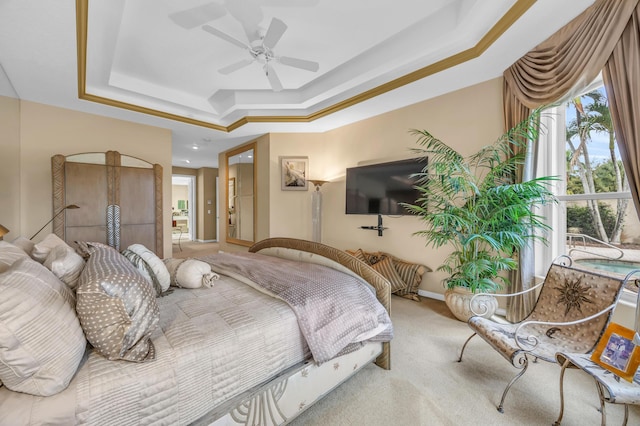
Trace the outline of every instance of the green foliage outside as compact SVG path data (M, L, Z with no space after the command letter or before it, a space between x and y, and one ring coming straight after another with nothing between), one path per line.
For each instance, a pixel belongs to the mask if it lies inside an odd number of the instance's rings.
M585 234L594 238L598 239L599 237L597 230L593 222L592 214L587 206L567 206L566 212L567 228L569 230L576 229L580 231L577 233ZM600 216L602 220L605 230L609 234L612 232L616 224L617 216L611 207L604 203L598 203Z

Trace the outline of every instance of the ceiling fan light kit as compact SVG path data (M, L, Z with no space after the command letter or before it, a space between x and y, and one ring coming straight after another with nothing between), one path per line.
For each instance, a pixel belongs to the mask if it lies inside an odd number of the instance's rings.
M202 29L207 32L249 52L250 58L246 58L226 66L218 70L219 73L226 75L245 67L255 62L263 65L263 70L268 80L273 91L277 92L283 90L282 84L273 66L274 62L284 65L313 72L319 71L319 65L317 62L284 56L276 56L273 49L283 35L288 26L281 20L277 18L273 18L264 36L258 38L247 44L209 25L203 25Z

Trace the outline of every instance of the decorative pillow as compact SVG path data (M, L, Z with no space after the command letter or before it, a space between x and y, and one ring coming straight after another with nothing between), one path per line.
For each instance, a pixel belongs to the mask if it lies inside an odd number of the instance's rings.
M155 359L155 348L149 337L157 326L159 319L159 311L153 287L128 260L112 247L99 243L92 243L79 242L79 249L88 253L89 257L79 280L76 309L83 329L88 340L98 352L110 360L125 360L139 362Z
M191 289L196 288L213 286L213 281L219 279L219 275L211 270L211 266L205 262L190 258L186 259L175 259L172 258L163 260L171 276L171 285L178 287Z
M28 254L26 253L20 248L8 242L0 240L0 273L1 273L9 269L13 263L23 258L29 258Z
M19 236L11 242L14 245L24 250L27 255L31 256L31 254L35 245L35 243L25 237Z
M74 309L75 302L73 294L70 289L43 266L26 257L17 261L5 272L0 275L0 368L0 380L11 390L39 396L48 396L56 394L66 388L74 375L83 357L86 345L86 341Z
M70 247L65 244L56 246L52 249L44 262L44 266L50 270L61 280L73 290L77 287L78 280L81 273L84 268L85 262L83 258L79 255Z
M363 250L359 248L358 250L352 251L347 250L347 252L355 257L360 260L368 264L369 264L368 260Z
M402 280L402 279L398 274L394 266L393 261L390 257L383 257L382 259L370 266L385 277L391 284L391 292L394 293L407 287L407 283Z
M170 287L170 275L163 261L154 253L141 244L132 244L127 249L137 254L146 262L153 272L160 285L163 293Z
M399 275L407 285L406 289L399 290L396 294L403 297L417 301L421 301L418 293L418 289L422 280L423 275L425 271L430 271L430 269L420 264L412 263L393 258L394 266Z
M49 234L40 242L34 245L33 249L31 253L31 257L41 263L45 261L51 250L55 247L61 245L69 247L66 242L61 239L55 234Z
M141 274L153 287L156 292L156 296L162 296L163 292L162 287L158 279L150 265L139 255L132 251L128 249L124 249L121 253L124 257L128 259L132 264Z

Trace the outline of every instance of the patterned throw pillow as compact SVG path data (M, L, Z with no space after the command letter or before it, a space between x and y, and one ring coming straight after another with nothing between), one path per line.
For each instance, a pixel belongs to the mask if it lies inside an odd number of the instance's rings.
M394 265L399 275L407 284L406 288L398 291L396 294L403 297L418 301L420 301L418 293L418 289L422 280L423 272L431 270L420 264L412 263L394 259Z
M390 257L381 257L379 261L370 266L385 277L391 284L391 292L394 293L407 287L407 283L403 281L399 274L397 272Z
M85 352L86 340L74 309L75 303L72 291L51 272L37 262L25 256L16 262L5 272L0 274L0 374L0 378L6 387L12 390L38 396L48 396L53 395L65 389L76 372Z
M155 359L155 348L149 337L157 326L159 319L159 310L156 300L156 292L152 286L125 257L113 248L100 243L78 243L80 249L89 253L89 258L79 280L76 309L83 329L88 340L100 354L111 360L124 360L140 362Z

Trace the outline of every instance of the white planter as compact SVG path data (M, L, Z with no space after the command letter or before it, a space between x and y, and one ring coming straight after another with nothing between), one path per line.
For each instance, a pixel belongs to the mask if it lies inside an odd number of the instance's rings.
M473 316L477 315L472 312L470 304L471 299L475 294L463 287L454 287L456 288L446 290L444 295L446 304L455 317L461 321L466 322ZM495 297L488 295L483 295L475 298L473 301L474 312L481 313L484 318L489 318L494 314L498 307L498 303Z

